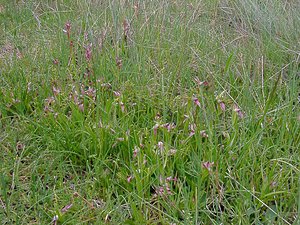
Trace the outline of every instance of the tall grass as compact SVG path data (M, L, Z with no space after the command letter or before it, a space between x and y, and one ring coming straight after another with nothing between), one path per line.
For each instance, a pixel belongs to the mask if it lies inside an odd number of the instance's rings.
M300 4L296 1L205 1L27 1L3 1L0 5L0 22L1 26L0 55L1 74L0 89L0 157L0 219L5 224L50 224L217 224L299 224L299 218L299 92L299 16Z

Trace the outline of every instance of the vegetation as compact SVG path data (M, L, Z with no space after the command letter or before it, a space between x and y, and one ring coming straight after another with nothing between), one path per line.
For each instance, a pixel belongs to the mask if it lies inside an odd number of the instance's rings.
M2 224L300 224L300 164L299 157L300 129L299 91L300 61L300 5L298 0L245 0L129 1L72 0L36 1L0 0L0 161L0 216Z

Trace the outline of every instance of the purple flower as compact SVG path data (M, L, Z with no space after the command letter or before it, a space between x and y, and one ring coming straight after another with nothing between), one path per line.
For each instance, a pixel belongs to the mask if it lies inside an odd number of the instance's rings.
M154 127L153 126L153 131L154 135L157 135L157 131L159 127L158 123L157 125L156 123Z
M224 102L220 102L219 104L222 111L225 111L226 110L226 106Z
M175 155L177 151L176 149L170 149L168 153L168 155Z
M200 86L207 86L210 84L206 81L199 81L201 80L197 77L194 78L195 83L199 85Z
M131 175L127 177L127 182L130 183L133 178L133 176Z
M113 91L113 93L116 97L120 97L121 95L122 94L118 91Z
M70 39L71 25L72 24L68 21L65 25L64 33L65 32L66 32L68 37L68 39Z
M139 149L136 145L134 148L133 155L133 157L136 158L138 153L139 153L140 150Z
M163 124L162 127L166 128L168 131L169 132L177 126L173 123L165 123L167 124Z
M64 213L68 211L72 206L74 204L70 203L72 204L67 205L62 209L61 210L62 213Z
M46 97L45 102L46 106L48 106L52 105L55 101L54 97L52 96L47 98Z
M200 131L200 135L205 138L208 138L208 135L205 130L201 130L203 131Z
M125 111L125 104L122 102L120 102L121 110L124 114Z
M26 147L25 146L23 143L19 142L18 142L16 146L17 150L22 150Z
M172 193L170 188L167 183L165 185L161 186L159 186L156 190L156 195L160 196L171 195Z
M164 150L164 146L163 142L159 141L157 145L161 152Z
M57 222L59 218L58 215L55 215L52 220L51 223L53 223L53 225L57 225Z
M86 47L85 56L87 61L90 61L92 57L92 43L91 43Z
M54 59L53 62L54 65L58 65L59 64L59 60L58 59Z
M80 111L83 112L84 112L84 104L82 103L78 105Z
M120 68L121 70L122 64L122 59L121 58L117 56L116 59L116 64L119 70Z
M203 162L202 165L202 167L208 170L209 171L211 171L211 169L214 165L214 162L212 162L206 161L208 162Z
M200 107L200 102L198 98L194 97L193 96L193 100L196 105Z
M71 27L71 23L68 21L65 25L65 29L68 33L70 31Z
M236 103L234 106L234 110L242 120L243 116L244 118L244 113L242 111L238 106Z
M60 93L60 89L55 87L54 85L52 88L52 90L54 95L56 96Z
M189 137L193 136L195 133L196 124L190 124L189 126L190 132Z
M93 99L95 99L96 95L96 90L94 88L90 87L88 87L88 88L85 92L85 94L89 97Z

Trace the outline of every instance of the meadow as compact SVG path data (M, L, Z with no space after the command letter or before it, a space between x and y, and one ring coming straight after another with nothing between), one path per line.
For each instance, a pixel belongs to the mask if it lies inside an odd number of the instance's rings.
M300 224L300 97L300 4L298 0L148 0L42 0L0 0L0 220L2 224L190 224Z

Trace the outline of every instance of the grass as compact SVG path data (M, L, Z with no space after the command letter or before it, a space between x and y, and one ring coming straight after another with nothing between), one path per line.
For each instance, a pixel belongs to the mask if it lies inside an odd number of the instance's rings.
M1 26L0 55L0 217L3 224L300 224L300 179L299 175L300 119L299 103L300 43L300 5L298 1L266 0L221 1L217 0L187 1L34 1L0 0L0 22Z

